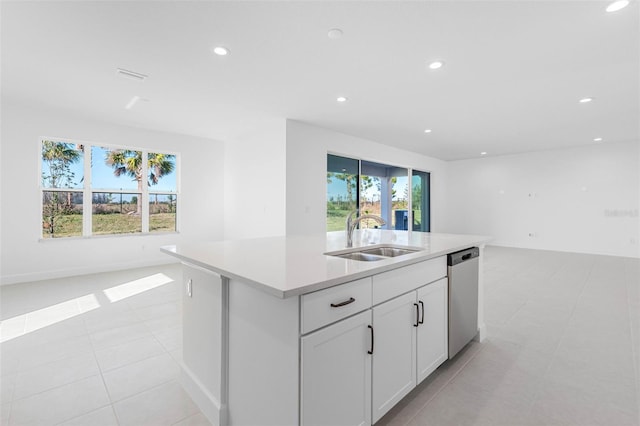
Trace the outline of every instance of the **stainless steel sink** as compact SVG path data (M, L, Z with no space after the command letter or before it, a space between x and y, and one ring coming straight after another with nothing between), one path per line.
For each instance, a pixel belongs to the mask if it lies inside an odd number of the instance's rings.
M388 258L406 255L421 251L421 249L417 248L390 246L384 246L367 247L360 247L360 248L324 253L327 255L353 260L370 262L371 261L376 261L383 260Z
M420 250L409 249L390 247L379 247L372 249L364 250L360 253L388 257L393 257L400 256L417 252Z
M365 253L361 252L354 252L350 253L337 254L333 256L354 260L363 261L376 261L383 260L384 257Z

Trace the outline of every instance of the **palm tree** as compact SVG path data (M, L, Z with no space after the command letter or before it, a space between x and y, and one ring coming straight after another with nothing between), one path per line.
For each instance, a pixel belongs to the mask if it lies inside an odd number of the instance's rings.
M107 153L105 159L105 163L114 169L114 175L118 177L126 175L137 181L138 187L138 192L142 193L143 180L142 169L142 151L124 150L112 150ZM149 174L148 181L148 185L156 185L162 177L173 172L175 168L174 155L155 153L149 153L147 166ZM141 197L138 197L136 215L141 214L142 204Z
M71 164L77 162L81 157L81 153L85 148L81 145L77 145L69 143L44 140L42 143L42 159L49 170L42 169L42 179L43 187L52 188L71 188L74 183L75 175L71 168ZM43 196L43 225L53 237L55 233L55 226L56 218L69 212L72 208L72 193L67 191L66 198L64 193L52 191L54 192L45 192Z
M49 169L49 175L45 175L43 170L43 182L47 187L56 188L60 188L64 186L69 187L73 184L74 174L70 169L70 165L80 159L80 152L83 148L82 145L78 146L68 143L45 140L42 143L42 159L46 162Z

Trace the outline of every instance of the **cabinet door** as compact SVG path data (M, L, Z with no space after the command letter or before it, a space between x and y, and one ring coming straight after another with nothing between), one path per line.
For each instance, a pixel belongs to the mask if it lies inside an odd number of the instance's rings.
M417 329L417 354L418 384L422 381L447 359L448 344L447 319L447 279L445 278L418 289L418 302L421 308L420 317L420 323Z
M301 338L302 354L301 393L301 425L371 425L371 356L368 352L371 348L371 309L357 315L315 332Z
M373 356L372 376L373 380L372 400L373 406L373 423L377 421L390 409L416 386L416 329L414 325L417 321L416 302L416 292L412 291L375 307L373 311L373 323L375 338L375 346Z

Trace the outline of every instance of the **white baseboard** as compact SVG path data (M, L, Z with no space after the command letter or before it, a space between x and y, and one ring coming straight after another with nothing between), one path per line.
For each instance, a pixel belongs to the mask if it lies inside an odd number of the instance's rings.
M226 415L226 407L221 404L203 385L182 362L181 369L180 381L184 389L198 407L203 414L213 426L223 426L227 424Z
M0 278L0 286L51 279L63 278L68 277L107 272L171 264L179 262L167 256L167 259L162 259L115 263L87 266L80 266L71 268L67 268L59 270L45 271L21 274L3 275Z
M487 331L486 324L483 323L479 325L477 334L475 340L481 343L486 339L487 335Z

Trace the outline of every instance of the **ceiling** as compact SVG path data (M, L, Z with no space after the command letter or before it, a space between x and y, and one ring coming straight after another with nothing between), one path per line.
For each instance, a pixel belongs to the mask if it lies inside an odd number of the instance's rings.
M2 98L58 108L77 115L127 125L226 140L266 120L290 118L445 160L479 157L482 150L490 156L591 144L599 137L606 143L639 140L640 12L637 0L619 12L605 13L609 1L472 1L272 1L250 2L120 1L102 2L84 1L2 2ZM149 75L142 83L115 74L118 67ZM212 54L211 49L221 44L231 51L223 57ZM446 62L443 68L431 71L427 65L436 58ZM327 35L331 28L340 28L344 36L334 40ZM134 95L143 98L133 108L123 108ZM593 97L593 103L578 103L583 97ZM348 102L336 103L337 96L347 96Z

